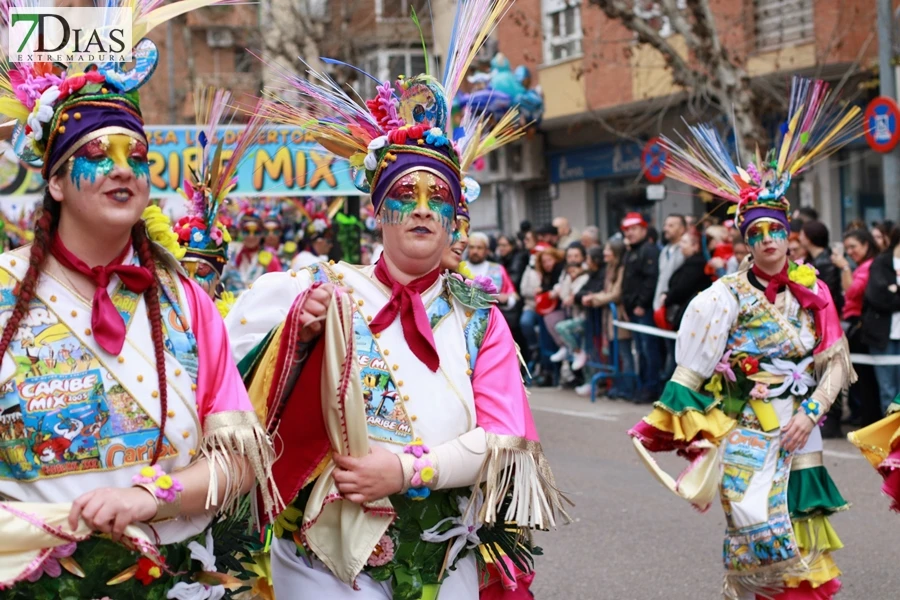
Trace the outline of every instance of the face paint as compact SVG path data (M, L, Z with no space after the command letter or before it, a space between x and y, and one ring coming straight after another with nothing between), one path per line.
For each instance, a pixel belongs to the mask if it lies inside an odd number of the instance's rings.
M259 228L258 224L254 223L247 223L242 226L242 233L247 236L251 236L255 235L259 232Z
M208 263L202 260L196 259L184 259L182 264L189 276L205 291L213 298L220 279L218 272Z
M457 219L458 226L456 230L452 234L451 244L455 244L461 241L468 241L468 235L470 224L468 220L460 218Z
M434 218L447 233L451 232L455 215L453 198L449 185L441 178L431 173L419 171L411 173L403 177L393 185L388 194L382 209L382 220L385 225L402 225L412 214L418 208L424 208L431 212Z
M149 163L146 144L130 136L122 134L113 134L93 140L78 150L73 157L70 170L70 178L79 190L83 179L95 184L97 177L107 177L116 166L126 169L131 169L137 178L149 177Z
M767 237L776 242L782 242L788 240L788 234L786 229L782 223L770 220L760 220L749 227L747 233L748 244L752 247L762 243Z

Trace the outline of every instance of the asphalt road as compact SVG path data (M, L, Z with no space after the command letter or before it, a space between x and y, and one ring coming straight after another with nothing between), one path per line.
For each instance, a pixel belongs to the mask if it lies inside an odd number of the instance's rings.
M625 432L649 410L645 407L600 399L594 404L567 391L533 389L531 402L546 454L550 460L559 487L577 504L570 512L575 522L548 533L538 534L536 541L546 554L537 561L537 577L532 588L538 600L719 600L722 576L721 553L725 517L717 503L704 515L657 483L639 460ZM880 476L846 440L825 440L825 463L845 498L852 504L850 511L832 516L832 524L846 546L834 556L844 573L841 600L900 600L900 514L890 512L888 500L880 493ZM677 473L685 463L681 458L667 457L658 461L671 473Z

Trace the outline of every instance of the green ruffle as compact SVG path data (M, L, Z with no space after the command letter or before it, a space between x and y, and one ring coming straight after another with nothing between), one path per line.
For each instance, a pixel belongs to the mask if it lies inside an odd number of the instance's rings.
M818 466L790 472L788 488L788 506L791 519L800 520L819 515L829 515L849 508L848 504L839 491L824 466Z
M696 392L680 384L670 380L666 385L660 398L654 405L656 407L676 415L680 415L688 411L695 411L703 413L707 413L712 409L716 407L719 403L715 398Z

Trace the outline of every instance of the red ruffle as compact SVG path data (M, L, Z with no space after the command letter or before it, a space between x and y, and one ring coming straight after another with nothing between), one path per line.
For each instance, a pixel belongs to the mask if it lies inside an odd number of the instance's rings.
M900 512L900 447L892 452L879 466L878 469L884 479L882 490L891 500L891 509Z
M842 585L839 579L833 579L817 588L813 588L809 583L805 581L797 588L787 588L781 593L773 597L773 600L832 600L836 594L840 591ZM761 596L757 596L757 600L766 600Z
M691 443L702 436L698 435L695 439L690 442L675 440L673 434L659 429L651 425L642 419L633 427L628 431L628 435L637 438L645 448L651 452L662 452L677 451L682 455Z

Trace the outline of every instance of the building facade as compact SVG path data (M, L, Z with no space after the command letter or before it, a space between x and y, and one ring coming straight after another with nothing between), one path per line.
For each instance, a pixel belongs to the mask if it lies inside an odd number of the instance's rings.
M546 110L539 137L546 167L543 179L530 181L523 211L539 223L549 222L549 216L566 216L575 226L598 225L604 234L611 234L626 211L639 210L658 224L666 213L702 215L716 210L716 200L672 180L667 180L662 200L648 200L648 186L642 154L648 140L662 133L672 136L682 127L682 115L692 121L711 120L720 122L727 136L729 119L708 107L710 102L675 85L662 55L651 46L636 43L636 35L587 0L518 0L496 34L500 50L516 64L528 65L544 91ZM870 86L877 57L875 3L865 0L722 0L710 3L722 44L752 78L755 95L788 98L790 76L794 73L843 82L842 97L863 105L877 94L877 86ZM791 204L815 206L832 231L839 231L855 218L873 222L885 218L880 157L861 140L803 174L792 188ZM683 57L693 60L656 2L636 0L634 11ZM768 147L787 110L775 103L760 110L767 139L760 140L760 148Z

